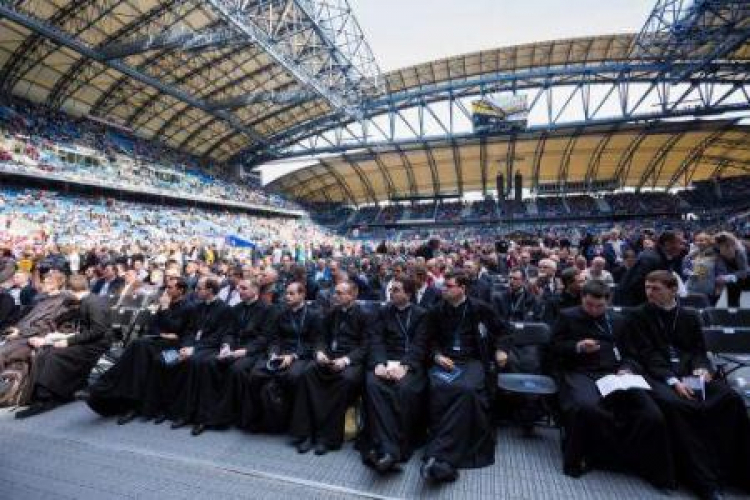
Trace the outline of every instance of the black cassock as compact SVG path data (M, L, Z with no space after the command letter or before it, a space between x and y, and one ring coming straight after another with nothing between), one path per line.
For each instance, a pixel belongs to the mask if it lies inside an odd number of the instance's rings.
M623 334L626 323L622 316L610 312L598 317L589 316L580 306L561 311L553 330L552 350L558 369L559 399L565 425L564 460L566 473L581 465L582 459L593 466L624 467L635 471L658 487L673 487L676 481L666 424L662 413L647 391L635 389L614 392L603 399L596 385L598 379L622 369L638 374L642 369L633 361L623 340ZM577 343L585 338L599 341L600 349L593 353L577 352Z
M243 419L242 415L250 413L249 405L250 401L243 397L249 383L250 375L255 364L267 349L267 340L273 307L260 300L250 303L241 302L232 307L233 325L221 343L228 344L233 350L246 349L246 355L238 358L230 357L221 359L215 356L197 358L193 364L197 381L197 396L191 421L217 426L225 426L239 422Z
M669 311L651 304L643 304L631 314L627 332L632 351L649 376L653 396L665 415L673 445L678 474L701 494L720 488L724 484L734 484L750 492L750 475L747 468L750 463L750 424L742 398L723 381L713 381L706 384L705 402L699 397L693 401L682 398L668 384L671 379L692 375L694 370L711 368L702 334L700 318L696 312L676 306Z
M426 326L433 361L436 354L450 357L461 371L459 376L450 382L440 375L441 369L434 365L429 372L429 439L424 452L425 459L432 457L458 468L475 468L494 464L495 439L490 413L491 394L495 392L489 384L497 383L492 376L496 349L502 348L508 352L509 346L505 344L507 329L489 305L476 299L468 298L456 308L444 300L428 312Z
M234 324L234 320L231 307L217 298L210 302L199 303L194 309L190 332L182 339L181 347L193 347L193 354L188 358L166 367L164 381L165 391L175 396L168 403L167 415L174 420L180 419L190 422L195 422L197 410L201 405L200 397L204 394L200 389L200 367L218 355L221 342L226 339Z
M194 305L184 299L170 304L168 308L157 310L151 322L148 335L134 340L127 346L116 363L98 379L90 389L88 404L95 412L105 416L124 413L129 410L135 410L147 417L153 417L165 410L163 400L165 396L162 391L164 366L162 355L163 351L179 349L182 337L188 333L192 318ZM176 334L179 338L172 340L160 337L161 333Z
M343 442L345 418L347 408L361 392L363 385L364 370L373 323L373 318L362 310L359 305L354 304L348 309L335 308L324 318L322 332L316 350L324 352L331 360L346 356L351 363L339 372L315 362L310 363L300 379L294 402L289 434L297 438L313 438L318 443L333 449L340 447Z
M109 347L111 341L106 301L95 295L89 294L81 300L79 315L79 331L68 339L68 347L64 348L45 347L37 350L32 367L30 382L33 388L32 400L42 395L62 401L70 401L76 391L86 386L91 371L99 359Z
M424 430L426 422L427 384L425 369L426 347L426 309L416 305L408 305L404 310L390 304L380 309L372 336L365 386L366 424L361 452L368 453L372 448L381 454L388 453L400 461L408 460L414 449L424 437ZM384 380L374 374L375 366L395 360L409 367L406 375L399 381Z
M287 306L282 306L272 321L269 350L269 355L281 356L286 355L296 356L293 362L287 369L271 371L267 368L269 357L259 359L251 372L250 383L242 397L249 401L249 411L242 415L239 426L250 430L279 433L288 431L292 405L295 400L301 378L306 371L314 354L315 346L319 344L322 326L320 312L305 305L295 311Z
M510 289L503 291L494 303L501 318L507 321L521 322L528 321L539 321L542 315L542 308L539 302L533 294L524 288L516 291Z

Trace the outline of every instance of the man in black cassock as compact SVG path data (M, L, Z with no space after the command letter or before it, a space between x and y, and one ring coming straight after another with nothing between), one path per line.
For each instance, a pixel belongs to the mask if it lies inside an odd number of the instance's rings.
M659 488L675 488L676 482L666 423L661 411L645 389L634 389L613 392L603 398L596 384L598 379L611 374L636 373L640 371L638 364L628 357L627 349L623 342L625 318L606 310L610 294L609 287L600 281L590 281L582 289L582 305L561 311L553 330L552 352L559 371L559 399L565 427L564 458L564 473L577 478L590 466L626 467L635 471Z
M201 277L195 291L196 297L199 302L195 307L189 334L183 337L179 351L179 360L166 371L166 389L176 395L167 413L172 420L171 429L179 429L194 420L195 409L199 407L201 394L199 376L201 363L216 357L219 353L222 340L226 338L234 323L232 309L224 302L218 298L220 283L216 277Z
M491 394L496 383L494 376L496 364L503 368L508 362L508 347L504 338L507 332L506 327L487 303L466 296L470 280L460 272L446 274L442 302L428 312L426 328L431 347L434 366L429 372L429 440L426 446L421 474L426 478L437 481L452 481L458 477L457 468L478 468L494 463L495 439L490 413Z
M240 420L243 414L252 414L248 407L250 402L245 396L252 370L258 360L266 352L269 332L271 325L273 307L260 300L258 283L252 280L242 279L237 284L240 302L232 308L234 324L229 334L224 338L219 356L210 358L203 358L195 365L199 385L198 406L194 411L195 424L192 431L192 435L200 435L207 425L214 427L224 427Z
M245 392L243 397L249 400L249 411L242 415L239 426L250 430L279 433L287 431L291 410L301 379L312 359L321 333L321 316L316 310L306 305L305 299L306 293L305 284L293 282L287 285L284 297L285 305L273 316L269 346L269 356L259 360L251 372L249 390Z
M411 302L417 287L415 281L406 277L392 279L390 291L391 302L379 310L373 333L366 377L366 393L365 397L366 415L365 443L362 449L364 462L382 474L395 468L397 463L407 461L424 434L426 394L427 380L425 370L426 348L426 334L425 325L426 309Z
M186 300L188 289L187 283L182 277L170 277L168 280L149 328L149 335L133 340L125 349L116 363L91 386L87 402L91 409L104 416L119 414L118 424L123 425L139 416L161 419L164 411L163 401L164 395L161 390L164 365L163 352L179 350L181 340L188 332L192 317L193 305Z
M653 390L652 394L664 413L672 442L678 475L703 498L722 498L722 486L732 483L750 493L750 475L747 468L750 463L750 423L742 398L723 381L713 380L698 313L681 307L676 300L678 281L670 271L657 270L647 274L645 288L648 301L631 314L627 332L631 351L637 355L637 361L644 367ZM692 388L690 383L703 379L704 393Z
M335 286L333 297L333 308L325 317L314 360L308 367L300 380L294 403L290 428L290 433L298 443L297 448L300 453L304 453L315 447L315 455L322 455L333 449L341 448L344 437L345 416L348 407L362 391L364 379L364 370L371 333L373 318L367 315L356 302L358 287L353 281L343 281Z
M50 410L59 405L71 401L76 391L86 386L89 374L99 359L109 347L111 341L108 320L107 306L104 299L90 293L87 280L82 276L72 276L69 281L69 290L80 302L78 332L67 338L55 341L50 345L45 345L46 341L40 337L34 337L28 341L36 350L30 377L32 404L27 408L16 413L16 418L26 418Z
M502 292L498 298L496 304L500 317L505 320L514 322L535 321L539 319L541 315L541 307L534 294L529 291L526 286L526 278L523 272L520 268L513 268L508 275L509 281L508 289Z

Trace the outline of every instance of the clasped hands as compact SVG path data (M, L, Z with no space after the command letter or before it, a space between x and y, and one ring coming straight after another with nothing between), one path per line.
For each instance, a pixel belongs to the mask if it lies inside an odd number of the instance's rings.
M324 352L318 351L315 356L316 361L319 365L326 366L335 371L342 371L348 365L348 361L346 357L341 357L333 359L329 358Z

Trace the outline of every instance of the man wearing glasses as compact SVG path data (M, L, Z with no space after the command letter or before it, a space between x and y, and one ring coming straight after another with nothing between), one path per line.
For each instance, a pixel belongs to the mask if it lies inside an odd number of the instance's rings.
M429 420L430 438L425 449L424 462L421 471L423 478L440 482L455 480L458 476L457 469L483 467L494 463L494 430L490 416L492 386L496 367L504 368L508 361L507 330L492 308L485 302L466 296L470 281L465 274L459 272L446 274L443 301L428 313L426 327L431 342L433 367L429 373Z
M365 400L367 416L366 443L362 450L365 463L380 473L386 473L396 468L397 464L408 460L424 434L425 410L427 380L425 370L427 343L425 324L426 309L412 302L416 287L414 281L406 277L393 279L390 290L391 302L379 310L372 338L368 372L366 376L366 396Z
M538 301L531 292L527 290L525 277L521 268L514 268L509 274L509 285L507 290L503 291L499 298L497 303L499 314L504 320L516 322L533 321L537 320L540 313L540 309Z

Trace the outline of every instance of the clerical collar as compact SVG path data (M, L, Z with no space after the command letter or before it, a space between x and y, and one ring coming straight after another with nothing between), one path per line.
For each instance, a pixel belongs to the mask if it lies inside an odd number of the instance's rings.
M411 307L411 303L409 302L407 302L404 306L400 307L395 304L393 304L395 308L399 311L405 311Z
M454 305L451 304L452 307L456 309L460 308L466 301L467 297L465 295L464 297L461 301Z
M296 312L295 313L299 311L303 308L304 308L305 304L303 303L297 306L298 307L293 307L291 308L292 312Z
M243 301L244 305L248 306L252 306L256 304L258 301L259 300L257 296L256 297L256 298L252 300L248 301Z
M206 305L207 304L210 305L214 303L218 298L219 297L215 296L212 298L204 301Z
M667 306L663 306L656 304L655 305L660 309L668 312L671 311L677 307L677 301L675 298L671 304Z

